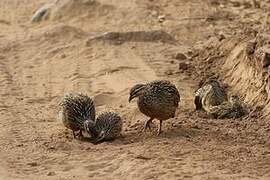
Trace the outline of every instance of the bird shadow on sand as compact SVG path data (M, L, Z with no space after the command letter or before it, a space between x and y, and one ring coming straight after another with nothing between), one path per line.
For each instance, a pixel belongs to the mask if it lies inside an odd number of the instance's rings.
M112 144L128 144L130 143L127 138L123 135L122 135L119 137L114 139L108 140L96 141L95 138L91 137L83 137L79 139L80 141L90 143L94 145L102 144L104 143L109 144L107 143Z
M157 136L157 128L153 126L151 131L148 130L144 132L142 131L143 127L143 124L141 129L139 129L135 130L126 132L120 137L114 141L113 142L118 144L125 145L140 142L156 139L174 139L193 138L201 135L204 133L199 130L186 127L179 127L165 128L159 136Z
M79 138L78 140L82 141L83 142L91 143L95 145L102 143L102 141L100 142L96 142L96 140L92 137L84 137L86 136Z

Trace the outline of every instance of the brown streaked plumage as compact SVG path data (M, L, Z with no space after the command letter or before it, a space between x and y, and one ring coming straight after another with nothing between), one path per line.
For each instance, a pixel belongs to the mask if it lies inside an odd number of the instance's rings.
M85 131L93 137L95 143L102 142L100 141L112 140L120 136L122 129L123 123L121 118L117 113L113 112L104 112L97 117L96 121L88 121L84 122Z
M88 120L95 120L95 107L93 102L91 98L86 95L80 93L76 93L74 92L72 93L68 93L64 95L59 104L60 108L59 113L60 118L62 121L65 127L72 130L74 138L78 135L80 137L82 136L82 132L84 129L84 122ZM79 131L79 134L75 134L76 131Z
M165 120L175 117L175 113L180 101L180 96L178 91L175 85L174 85L170 82L166 80L158 80L145 84L138 84L132 87L130 91L130 95L129 100L130 101L135 98L138 97L137 104L140 111L147 116L151 118L150 119L146 121L144 127L144 131L147 128L151 129L149 122L150 123L151 123L153 119L158 119L160 122L157 136L161 133L162 127L162 122Z
M225 101L227 101L227 95L225 91L220 85L218 81L214 79L210 79L204 83L201 88L198 89L195 93L195 98L194 102L197 110L204 109L202 110L208 111L210 107L219 105Z
M245 106L240 100L237 96L231 96L229 100L230 101L226 101L221 104L217 106L213 106L209 108L208 112L207 112L211 117L219 119L230 118L239 118L247 114L248 114L248 110Z

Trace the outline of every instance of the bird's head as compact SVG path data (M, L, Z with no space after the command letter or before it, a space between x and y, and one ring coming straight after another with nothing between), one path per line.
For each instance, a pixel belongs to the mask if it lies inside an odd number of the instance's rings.
M214 78L211 78L209 79L204 83L205 85L210 84L213 86L218 87L220 86L220 84L218 80Z
M100 132L95 140L95 144L99 143L99 142L103 141L107 134L107 132L103 130L101 131Z
M130 91L129 102L133 99L137 97L141 96L145 93L146 85L144 84L136 84L136 85L132 87Z
M87 133L92 134L92 130L93 130L95 126L95 122L92 120L88 120L84 122L84 128Z

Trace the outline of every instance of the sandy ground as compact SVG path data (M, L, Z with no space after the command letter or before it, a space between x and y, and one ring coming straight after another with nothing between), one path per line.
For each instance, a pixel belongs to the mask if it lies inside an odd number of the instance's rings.
M211 180L224 179L270 179L270 140L269 122L264 118L252 117L235 120L231 119L223 120L208 119L198 113L194 112L193 93L206 71L217 73L221 67L214 67L207 70L203 67L208 67L197 54L200 49L208 50L204 44L215 44L216 39L231 37L245 33L245 29L260 27L269 7L269 1L260 1L263 8L259 8L254 1L237 0L239 1L155 0L142 1L136 0L109 0L87 1L84 5L70 0L63 0L64 5L55 7L47 19L37 23L31 23L31 17L35 10L48 1L42 0L0 0L0 120L0 161L0 179L7 180L12 179L42 179L63 180L82 179L207 179ZM124 121L123 137L111 142L94 145L86 141L74 140L71 133L57 119L57 104L61 96L67 91L79 91L87 94L94 98L98 113L107 110L114 110L120 113ZM136 83L151 81L157 79L167 79L175 83L181 94L181 101L176 118L164 122L164 132L158 137L150 133L141 133L141 129L146 117L139 112L135 102L128 103L128 94L130 87ZM153 30L162 30L175 38L174 42L168 41L168 37L162 33L149 39L149 34L142 33L139 38L136 32L129 37L106 39L95 38L102 33L110 31L120 32L137 31L151 32ZM188 58L181 58L181 53L187 54ZM71 8L64 3L70 3Z

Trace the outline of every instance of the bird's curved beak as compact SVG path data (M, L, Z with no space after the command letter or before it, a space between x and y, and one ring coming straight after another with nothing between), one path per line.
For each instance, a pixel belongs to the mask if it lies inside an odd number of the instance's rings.
M105 136L105 133L103 133L97 137L94 141L94 144L97 144L104 140Z
M84 125L84 127L85 131L89 131L88 123L90 123L87 121L89 120L85 121L83 125Z
M129 100L129 102L136 97L132 95L130 95Z
M83 125L84 125L84 129L88 134L92 133L93 125L94 127L95 122L91 120L86 120Z

